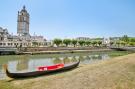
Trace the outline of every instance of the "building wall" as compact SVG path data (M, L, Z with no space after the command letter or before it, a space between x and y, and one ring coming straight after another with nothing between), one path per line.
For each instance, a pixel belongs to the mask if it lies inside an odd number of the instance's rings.
M25 5L22 10L19 12L18 10L18 14L17 27L17 32L19 36L25 35L29 35L29 14L25 8Z

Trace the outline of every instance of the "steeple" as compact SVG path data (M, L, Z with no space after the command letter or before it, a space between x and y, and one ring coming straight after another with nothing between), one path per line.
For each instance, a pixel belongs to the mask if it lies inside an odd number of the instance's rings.
M25 4L23 7L23 10L25 10Z
M17 25L17 31L18 35L21 35L19 36L24 35L29 35L29 14L25 8L25 4L20 12L19 10L18 12L18 16Z

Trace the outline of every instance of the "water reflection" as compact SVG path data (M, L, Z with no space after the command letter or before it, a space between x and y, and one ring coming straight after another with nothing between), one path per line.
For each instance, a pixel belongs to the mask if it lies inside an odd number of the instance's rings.
M63 60L61 58L57 57L53 59L53 64L63 63Z
M8 67L10 71L15 72L21 72L32 71L37 70L38 65L39 66L43 66L47 65L46 66L55 64L62 63L66 64L74 62L78 60L79 58L82 64L87 64L95 62L101 60L109 59L111 57L107 54L109 53L100 53L96 54L98 53L93 54L87 53L82 53L80 54L61 54L55 55L53 54L45 56L47 55L25 55L19 56L21 55L17 56L11 56L3 57L5 58L0 57L0 79L5 77L2 67L2 64L6 64L4 63L8 64Z
M19 71L25 70L28 69L28 60L19 60L17 64L17 66L16 70Z
M21 61L20 59L17 63L16 70L18 71L27 70L28 68L28 57L26 56L20 56Z

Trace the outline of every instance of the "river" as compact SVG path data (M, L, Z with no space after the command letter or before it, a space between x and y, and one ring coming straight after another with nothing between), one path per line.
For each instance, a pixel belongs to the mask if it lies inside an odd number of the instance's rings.
M110 59L110 58L123 55L129 54L131 52L121 51L112 51L108 52L98 52L82 53L76 53L60 54L50 54L34 55L14 55L0 56L0 79L2 79L6 78L6 76L4 72L4 70L2 66L3 64L7 64L8 66L9 71L14 72L24 72L33 71L37 70L37 67L40 66L47 66L55 64L62 63L66 64L74 62L78 60L79 59L81 60L81 64L87 64L96 63L97 61Z

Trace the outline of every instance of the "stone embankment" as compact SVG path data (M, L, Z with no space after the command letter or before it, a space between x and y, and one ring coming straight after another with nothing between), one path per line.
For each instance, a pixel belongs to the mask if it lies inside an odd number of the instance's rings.
M31 55L36 54L55 54L70 53L85 52L102 51L108 51L113 50L105 47L75 47L77 48L71 47L30 47L28 48L23 48L23 52L20 52L20 54L33 54Z

